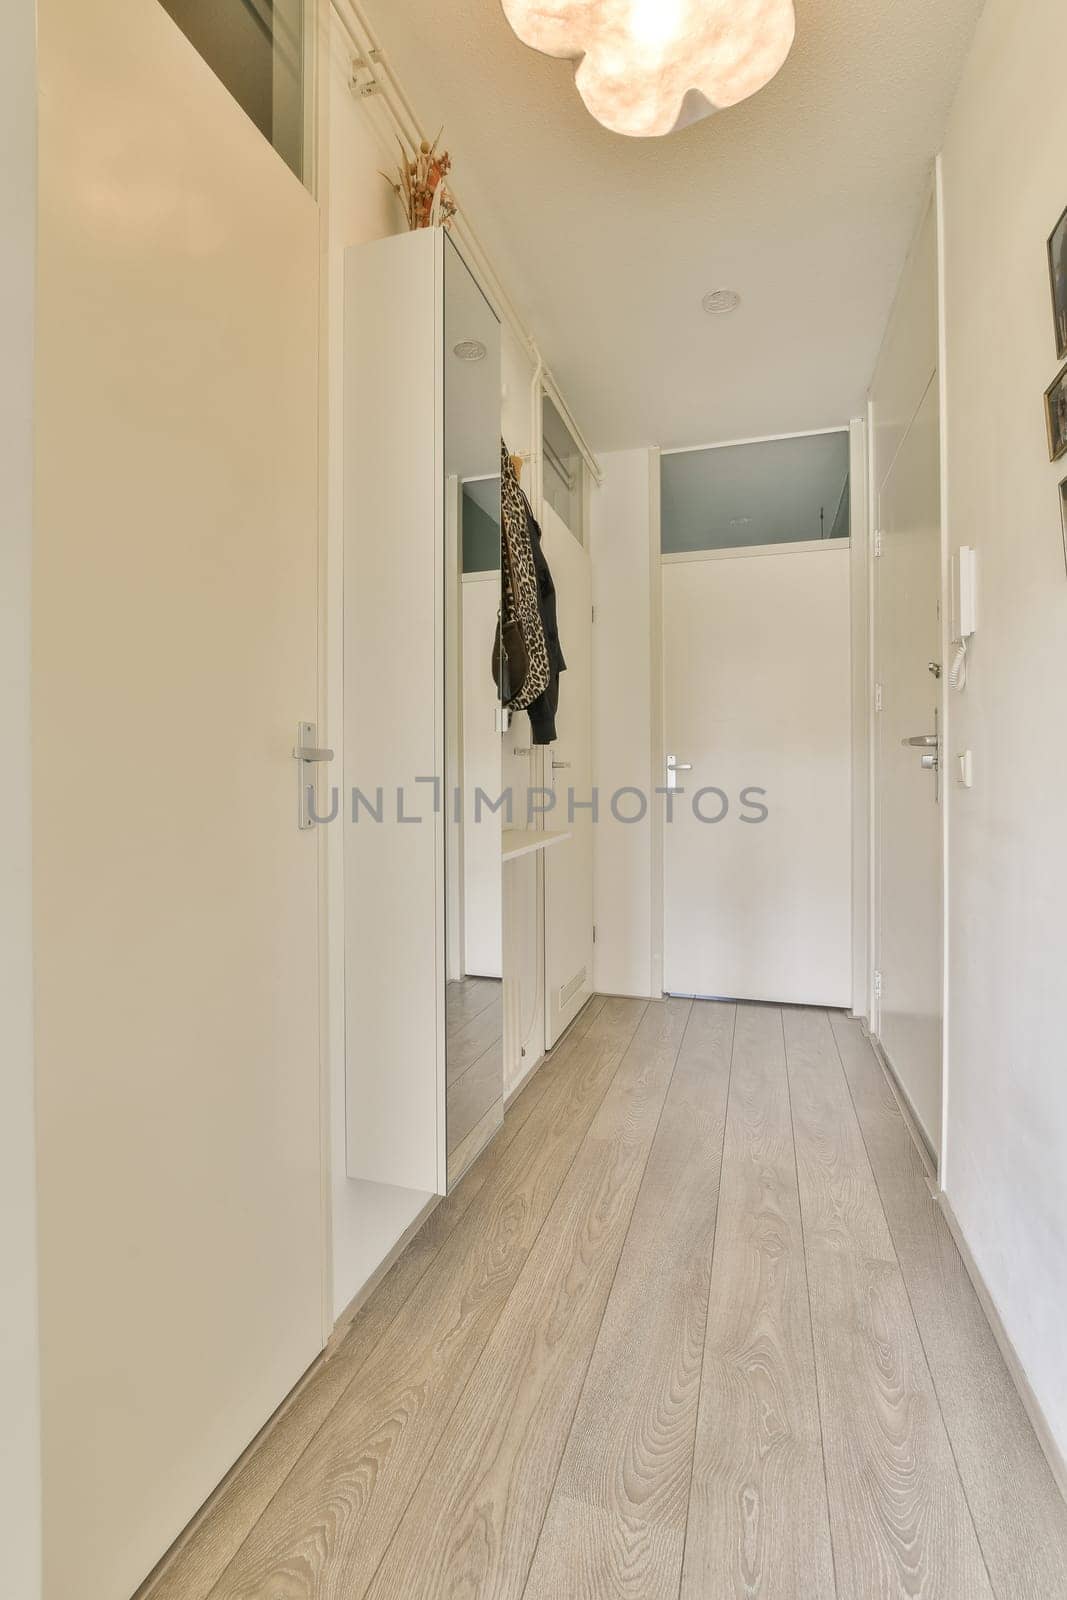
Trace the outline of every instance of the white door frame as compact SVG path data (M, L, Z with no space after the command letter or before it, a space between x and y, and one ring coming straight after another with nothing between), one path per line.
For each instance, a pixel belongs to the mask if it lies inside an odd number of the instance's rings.
M0 1331L0 1411L5 1416L6 1438L0 1457L0 1499L6 1508L5 1569L10 1592L37 1600L41 1582L41 1437L37 1267L35 1093L31 862L31 588L34 460L33 414L37 199L36 152L37 106L36 19L32 4L12 7L0 67L6 157L0 183L0 209L6 242L0 272L0 321L7 358L0 373L0 479L5 487L5 531L0 546L0 592L4 597L4 619L0 634L0 712L8 743L8 776L0 796L0 853L5 891L0 901L0 1008L4 1069L0 1078L0 1270L4 1287L4 1315Z
M870 668L868 558L870 540L868 434L866 421L854 419L839 426L715 442L711 444L650 451L649 553L651 629L651 758L654 788L658 786L666 764L663 652L664 641L662 575L663 562L699 558L721 559L754 554L749 548L664 557L661 550L662 534L661 462L663 456L848 432L850 439L850 491L853 653L852 840L853 868L852 907L853 982L852 1013L858 1017L869 1017L868 998L871 986L869 873L865 868L871 857L869 795L871 763L869 712ZM665 819L661 806L652 804L652 882L650 938L652 995L663 994L664 925ZM793 548L787 545L763 547L767 551Z
M932 1152L935 1169L931 1174L939 1193L945 1192L949 1141L948 1092L949 1065L948 914L949 903L948 884L950 832L950 766L943 754L951 748L952 710L948 676L951 647L949 638L950 506L945 442L947 415L944 216L943 167L938 154L921 209L912 248L919 237L931 203L934 208L937 262L937 380L939 397L941 505L940 533L941 563L940 611L942 672L937 693L942 737L941 877L943 932L941 946L941 1090L942 1110L939 1148ZM875 991L875 974L879 966L879 913L876 740L868 734L867 896L868 984L866 1013L871 1041L881 1061L920 1153L928 1158L931 1153L880 1046L880 1006ZM869 707L868 724L874 713L876 657L876 555L879 464L876 460L872 402L867 402L868 463L867 481L867 623Z

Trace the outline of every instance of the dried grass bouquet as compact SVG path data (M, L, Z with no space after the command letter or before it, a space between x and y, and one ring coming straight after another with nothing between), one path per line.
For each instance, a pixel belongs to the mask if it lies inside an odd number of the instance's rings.
M448 152L437 149L443 128L432 143L423 140L415 157L409 160L400 141L402 159L398 169L399 181L388 173L382 173L404 205L409 227L412 231L433 226L447 227L458 210L444 180L451 169L451 158Z

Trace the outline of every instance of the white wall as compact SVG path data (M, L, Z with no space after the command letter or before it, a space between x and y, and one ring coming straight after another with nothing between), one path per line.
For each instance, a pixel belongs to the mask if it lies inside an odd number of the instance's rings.
M1041 396L1057 372L1045 242L1067 202L1067 176L1062 129L1067 12L1062 0L988 0L951 117L943 155L945 265L948 524L950 546L971 543L978 549L980 610L968 688L953 698L950 762L948 1127L944 1177L948 1198L1062 1454L1067 1456L1067 1045L1065 1041L1067 858L1064 797L1067 792L1067 582L1057 489L1067 463L1048 464ZM951 783L951 761L965 747L974 751L975 788L966 792Z
M337 752L329 781L340 783L344 760L341 731L343 486L341 427L343 396L343 253L347 246L393 234L403 227L402 212L380 171L392 166L396 153L371 119L372 113L349 89L352 47L335 21L330 36L328 81L323 85L328 101L328 137L321 183L328 210L329 439L327 565L327 736ZM328 982L330 990L328 1056L332 1238L330 1313L336 1319L351 1302L430 1202L430 1194L348 1178L346 1171L345 1104L343 830L344 805L340 819L328 829Z
M4 1588L11 1596L32 1600L40 1593L40 1431L37 1323L36 1224L30 872L30 729L29 684L33 449L32 410L36 189L36 98L35 7L31 0L18 0L7 9L0 63L0 318L0 483L4 487L0 534L0 718L7 754L0 800L0 1022L2 1029L0 1084L0 1340L0 1500L4 1513Z
M610 797L619 788L633 786L649 793L661 780L652 773L652 658L651 529L654 465L651 451L639 449L601 456L604 482L593 498L590 533L595 619L593 634L593 772L601 803L600 821L594 832L594 918L598 935L594 951L594 989L599 992L644 997L653 995L653 845L652 806L642 823L622 824L611 815Z

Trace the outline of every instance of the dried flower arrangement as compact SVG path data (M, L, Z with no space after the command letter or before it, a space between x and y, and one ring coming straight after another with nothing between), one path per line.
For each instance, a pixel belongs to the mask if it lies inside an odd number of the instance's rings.
M456 205L444 181L451 168L451 158L448 152L437 150L443 128L432 143L423 140L414 159L408 159L401 142L402 159L399 168L399 181L389 174L383 173L405 208L409 227L412 231L433 226L448 227L457 210Z

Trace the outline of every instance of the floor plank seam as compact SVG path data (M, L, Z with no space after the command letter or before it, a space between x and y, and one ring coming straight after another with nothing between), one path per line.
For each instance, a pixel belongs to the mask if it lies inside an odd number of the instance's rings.
M730 1097L733 1079L734 1055L739 1005L735 1003L733 1009L729 1062L720 1149L718 1182L716 1192L716 1212L713 1232L708 1281L708 1295L705 1311L704 1337L702 1341L699 1379L697 1391L697 1412L694 1423L690 1472L690 1484L678 1577L678 1594L680 1600L685 1582L685 1569L689 1527L694 1489L695 1457L700 1409L703 1397L708 1325L711 1317L711 1295L714 1282L715 1257L718 1246L718 1234L722 1192L722 1181L727 1131L729 1124Z
M566 1454L608 1310L631 1229L647 1174L649 1162L661 1124L683 1044L694 1011L691 1001L686 1023L676 1049L671 1071L654 1129L647 1148L640 1182L637 1186L634 1199L595 1335L591 1341L582 1380L564 1439L552 1486L547 1496L540 1526L520 1592L520 1598L525 1595L533 1572L545 1525L555 1494L555 1489Z
M961 1470L955 1445L914 1303L910 1287L902 1265L891 1219L867 1141L867 1137L844 1064L836 1034L831 1026L830 1032L841 1073L857 1125L874 1188L883 1211L897 1269L904 1291L950 1452L992 1595L998 1600L1011 1600L1011 1596L1001 1596L994 1582L985 1548L974 1512L967 1483ZM912 1137L905 1120L906 1132Z
M260 1524L268 1515L275 1502L308 1453L315 1444L327 1419L350 1393L354 1385L360 1381L361 1373L357 1371L349 1382L339 1394L328 1412L308 1439L303 1448L296 1457L255 1520L252 1524L206 1596L204 1600L214 1600L225 1577L227 1572L232 1568L247 1544L256 1532ZM408 1305L412 1297L416 1293L426 1274L431 1268L434 1263L435 1257L431 1257L411 1287L408 1293L396 1308L393 1315L382 1329L379 1338L379 1342L385 1337L397 1319ZM607 1081L603 1094L596 1104L596 1108L593 1113L594 1118L616 1075L631 1046L640 1023L643 1019L645 1013L643 1009L635 1023L633 1031L625 1050L620 1057L615 1071ZM565 1171L560 1186L565 1182L575 1159L584 1142L585 1134L576 1149L574 1158ZM414 1486L412 1492L412 1499L417 1491L422 1475ZM398 1528L410 1502L410 1498L405 1507L404 1512L398 1520ZM510 1296L505 1299L501 1308L501 1316ZM475 1195L470 1203L472 1205L476 1204L479 1196ZM377 1575L377 1567L371 1581L372 1583ZM551 1205L546 1212L546 1220L551 1209ZM463 1390L457 1400L457 1405L462 1397ZM225 1596L219 1595L219 1600L225 1600ZM394 1534L389 1541L390 1545L396 1532L394 1528ZM540 1228L534 1242L540 1234ZM145 1600L152 1600L149 1595ZM465 1207L463 1215L467 1215ZM493 1329L497 1325L494 1320ZM382 1561L386 1557L383 1552Z
M806 1301L808 1310L808 1325L816 1401L827 1520L830 1533L830 1551L835 1600L840 1593L836 1547L833 1528L833 1511L829 1485L829 1475L826 1457L826 1439L823 1416L823 1400L818 1357L815 1344L814 1321L812 1309L803 1195L801 1190L793 1105L792 1084L789 1066L789 1052L783 1014L779 1011L782 1034L782 1043L795 1179L797 1188L797 1202L800 1225Z
M626 1045L596 1104L587 1127L562 1175L540 1225L532 1239L523 1265L491 1324L482 1347L483 1354L507 1310L525 1269L551 1217L556 1203L585 1145L597 1116L635 1041L648 1009L646 1002L639 1014ZM481 1358L479 1354L442 1425L437 1447L428 1453L410 1494L396 1520L392 1533L384 1545L381 1555L362 1592L367 1594L371 1592L398 1536L422 1483L436 1449L447 1432L478 1372ZM530 1578L528 1570L524 1588Z

